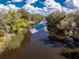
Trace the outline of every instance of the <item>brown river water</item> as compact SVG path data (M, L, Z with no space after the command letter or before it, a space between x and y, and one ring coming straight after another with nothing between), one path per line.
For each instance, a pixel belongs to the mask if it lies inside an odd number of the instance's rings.
M26 42L26 40L24 40L21 48L13 50L6 50L5 53L4 51L0 57L0 59L65 59L61 54L62 48L58 47L52 47L52 45L48 43L45 42L47 41L44 41L47 37L48 34L47 33L43 31L39 31L38 33L32 35L32 39L31 39ZM47 38L47 40L48 40L48 39Z

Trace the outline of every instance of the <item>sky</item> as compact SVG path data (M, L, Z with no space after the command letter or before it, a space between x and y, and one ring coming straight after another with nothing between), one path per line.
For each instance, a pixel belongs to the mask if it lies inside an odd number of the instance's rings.
M26 1L30 1L29 2L32 0L0 0L0 4L8 5L9 4L13 4L17 6L18 7L23 7L26 3ZM46 0L39 0L32 4L33 6L41 8L44 7L43 3L40 3L45 1ZM56 0L54 1L58 2L63 6L64 5L64 1L66 0ZM36 0L34 0L34 1L35 1Z
M0 11L5 11L12 10L16 10L22 8L26 9L27 11L34 14L38 14L45 15L45 16L51 13L56 12L64 11L69 13L70 12L78 11L79 9L79 0L0 0Z

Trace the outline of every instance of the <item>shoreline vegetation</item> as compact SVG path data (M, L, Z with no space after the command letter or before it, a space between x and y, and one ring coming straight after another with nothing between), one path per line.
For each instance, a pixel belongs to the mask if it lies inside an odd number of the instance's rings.
M46 21L47 22L46 24L49 36L48 34L48 38L52 41L53 40L59 41L57 42L62 42L63 44L66 43L66 45L70 45L66 48L65 46L64 52L67 53L65 52L70 53L68 52L72 53L72 51L74 52L77 50L74 48L78 48L79 46L78 42L79 44L79 12L72 13L68 13L62 12L53 13L47 16L43 16L38 14L31 14L27 12L25 11L27 10L21 9L17 11L9 11L5 13L1 12L0 13L0 54L3 52L7 49L9 50L14 49L20 48L23 40L25 40L25 37L26 39L26 40L31 39L31 34L32 36L30 29L36 28L35 27L36 25L42 21ZM79 50L76 51L79 52ZM26 37L25 36L26 34Z
M44 16L43 16L36 14L31 14L22 9L21 10L15 11L9 11L5 13L4 12L0 12L0 54L6 49L10 49L8 50L19 48L21 44L21 43L24 39L25 33L28 34L27 37L30 37L25 39L27 40L31 38L31 34L30 29L35 27L36 25L37 24L44 20Z
M60 40L66 39L64 38L68 36L71 37L75 37L77 40L79 37L78 38L79 32L79 18L78 20L79 16L79 12L73 13L69 13L61 12L59 13L53 13L49 15L46 17L47 22L46 26L47 24L47 29L49 33L50 38L52 35L53 37L57 35L57 38L58 36Z
M72 55L72 53L75 54L73 53L78 53L79 54L79 12L71 13L60 12L58 13L53 13L47 16L46 18L47 22L46 26L47 26L48 33L48 37L52 42L54 40L60 42L64 45L65 45L63 50L63 54L64 53L68 55ZM77 55L75 56L79 56L79 55Z

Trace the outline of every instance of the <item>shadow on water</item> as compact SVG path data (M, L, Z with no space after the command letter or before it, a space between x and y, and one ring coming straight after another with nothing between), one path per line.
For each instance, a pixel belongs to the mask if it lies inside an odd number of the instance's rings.
M62 49L60 48L64 46L59 42L53 41L55 40L50 41L47 36L48 36L48 33L44 31L41 30L41 31L37 33L32 35L32 39L30 41L29 36L28 34L25 34L25 38L22 42L21 47L17 49L9 50L8 49L1 54L0 59L59 59L57 58L61 59L65 59L60 55L61 50ZM26 47L30 44L31 45L30 48ZM45 45L47 46L42 46Z
M45 40L48 40L46 39L47 38L47 33L43 31L41 31L37 33L32 35L32 39L30 40L29 37L26 36L30 36L27 34L25 35L25 38L22 43L22 42L21 47L16 49L11 49L11 50L6 49L1 55L0 57L0 59L58 59L59 58L59 59L63 59L63 57L59 55L61 49L57 49L57 48L50 48L49 46L43 46L45 44L46 45L45 43L44 44L38 44L44 42L42 40L46 41ZM26 39L26 38L28 38ZM47 41L47 42L49 42ZM42 34L43 33L43 34ZM27 40L28 39L28 40ZM58 56L58 57L57 57Z
M62 53L61 55L65 57L67 59L79 59L79 52L74 52L72 53Z
M64 49L64 46L60 43L53 40L54 41L51 41L47 38L40 38L40 42L45 45L50 45L48 46L59 48L63 47ZM61 51L61 55L65 57L65 59L79 59L79 52L69 53L62 53Z
M39 42L44 45L49 45L47 46L59 48L63 47L62 43L58 42L54 40L50 40L48 37L48 33L42 30L40 31L42 32L38 32L37 36L38 38L38 42ZM39 36L40 33L44 33L40 35Z
M54 47L59 48L63 47L62 43L58 42L54 40L52 40L52 41L47 38L49 37L44 37L46 38L39 38L40 43L44 44L45 45L49 45L50 47Z
M48 35L46 32L45 35L43 34L41 35L42 37L39 37L38 40L41 44L43 44L43 45L48 45L49 47L52 47L52 48L55 47L55 48L62 48L62 47L65 48L69 46L65 42L64 44L61 43L54 40L52 40L53 41L49 40ZM74 53L62 53L63 51L61 53L61 55L65 57L65 59L79 59L79 52L74 52ZM40 36L40 35L37 35L37 36ZM43 35L44 35L44 36Z

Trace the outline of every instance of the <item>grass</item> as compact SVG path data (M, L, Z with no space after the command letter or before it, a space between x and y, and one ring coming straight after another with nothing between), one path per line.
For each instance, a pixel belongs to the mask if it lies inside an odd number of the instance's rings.
M0 38L0 56L6 49L10 50L21 49L22 47L24 47L25 44L27 44L29 41L31 37L31 32L29 30L26 32L24 34L23 32L18 33L14 35L11 38L6 38L7 37L10 36L11 34L10 35L8 34L8 36L5 37L2 37ZM5 38L5 39L4 39ZM4 40L3 39L4 39Z
M24 37L23 33L19 33L14 36L12 38L7 44L7 48L9 49L16 48L20 47L20 45L22 41L24 38Z

